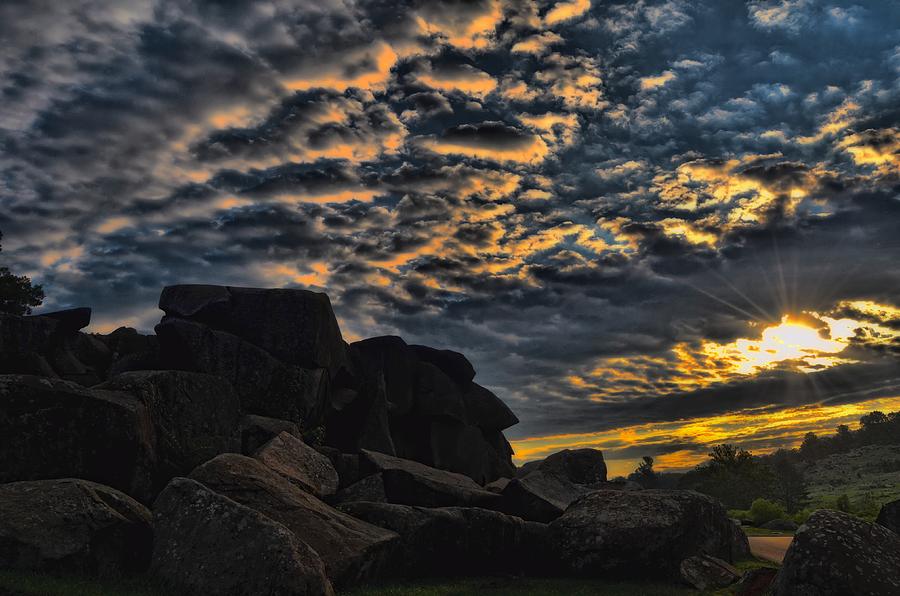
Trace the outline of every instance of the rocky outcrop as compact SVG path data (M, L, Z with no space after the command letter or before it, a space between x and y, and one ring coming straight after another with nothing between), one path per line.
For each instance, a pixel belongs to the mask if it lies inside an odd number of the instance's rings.
M772 591L775 596L801 595L832 596L851 594L872 596L900 593L900 536L878 524L871 524L842 512L827 510L818 510L797 531L786 554Z
M299 289L267 289L201 285L177 285L163 288L158 307L166 313L164 320L179 319L197 322L211 329L223 331L240 338L262 349L281 362L307 369L327 369L333 378L346 360L345 346L328 295Z
M337 491L339 483L338 474L328 458L306 444L300 439L288 433L281 433L255 452L253 457L298 487L320 498L332 495Z
M149 510L126 495L112 488L84 480L70 479L47 480L18 482L0 485L0 568L66 574L105 575L117 576L122 574L143 572L149 564L152 541Z
M877 523L891 530L900 535L900 500L897 500L884 504L880 510L875 523Z
M328 397L328 379L325 369L308 369L282 362L261 348L233 334L211 328L196 322L180 319L165 318L155 329L160 343L161 365L167 368L201 372L221 377L229 381L239 396L243 413L293 421L313 428L320 422Z
M513 474L512 451L501 431L517 422L516 417L494 394L473 382L474 369L465 357L455 352L408 345L400 338L387 336L368 339L352 344L349 351L353 374L337 380L342 386L334 391L328 416L326 438L329 444L345 452L367 449L415 461L437 468L464 474L481 484Z
M146 503L155 495L154 482L156 464L155 433L149 410L136 396L118 391L87 389L69 381L24 375L0 375L0 462L0 482L72 477L90 480L116 488Z
M240 417L240 403L231 385L223 379L210 375L177 371L140 371L123 373L96 388L129 394L138 398L147 409L154 430L157 460L154 480L160 489L173 477L186 475L196 466L221 453L237 451L238 447L236 431Z
M194 470L190 477L214 491L254 510L282 524L312 547L322 559L329 577L336 586L346 586L377 577L385 564L397 538L395 534L351 517L327 505L290 482L257 460L236 454L223 454Z
M399 534L401 538L399 547L392 560L391 573L398 576L410 576L485 575L520 571L525 560L526 535L525 522L518 518L478 508L428 508L382 503L358 502L342 504L339 508L350 515Z
M483 489L470 478L461 474L435 469L417 462L370 451L362 450L361 455L360 468L362 477L378 475L383 486L387 502L397 504L431 507L458 506L467 506L496 507L500 499L496 494Z
M681 577L686 583L703 592L725 588L735 583L741 579L741 573L728 563L720 559L706 555L695 555L682 561L680 568Z
M520 469L519 473L502 490L502 509L508 513L519 516L528 520L547 523L559 517L577 499L599 488L614 488L604 484L606 480L606 466L601 452L593 449L562 450L561 451Z
M290 530L261 513L214 492L197 482L177 477L162 492L154 505L154 544L152 566L154 574L172 588L173 593L222 596L255 596L261 594L277 594L281 596L331 596L335 593L325 574L325 568L317 553Z
M571 505L563 515L550 524L550 539L554 553L559 557L562 569L578 576L597 576L620 575L639 577L678 577L680 562L694 555L706 554L728 561L731 557L733 525L721 504L710 497L690 491L660 490L628 491L600 490L589 494Z

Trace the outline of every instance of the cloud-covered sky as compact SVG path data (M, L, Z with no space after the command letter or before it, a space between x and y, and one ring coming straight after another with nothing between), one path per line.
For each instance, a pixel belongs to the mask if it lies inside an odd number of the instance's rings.
M717 440L735 440L760 452L788 443L807 430L829 429L875 407L900 409L900 3L875 0L619 0L318 0L10 1L0 4L0 216L4 260L46 286L48 308L90 304L97 332L125 324L149 330L161 315L155 304L163 284L196 282L315 289L329 293L348 340L387 333L468 354L481 380L508 401L523 422L509 431L522 461L570 445L599 445L621 473L643 454L655 455L664 468L691 465Z

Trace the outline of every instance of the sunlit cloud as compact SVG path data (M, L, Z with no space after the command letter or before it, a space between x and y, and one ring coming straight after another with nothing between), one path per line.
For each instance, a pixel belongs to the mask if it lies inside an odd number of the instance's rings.
M590 0L572 0L557 3L547 13L544 19L547 25L553 25L579 17L586 13L590 8L591 4Z

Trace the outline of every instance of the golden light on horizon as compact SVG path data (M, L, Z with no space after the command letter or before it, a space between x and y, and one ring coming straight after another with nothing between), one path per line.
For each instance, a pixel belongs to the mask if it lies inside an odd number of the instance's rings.
M847 361L827 355L839 354L849 345L846 333L846 325L841 326L842 333L839 339L823 337L819 330L794 320L786 314L780 324L763 329L760 340L738 339L731 345L738 353L741 359L735 370L743 374L749 374L761 369L771 368L784 361L797 361L799 370L808 371L832 366Z

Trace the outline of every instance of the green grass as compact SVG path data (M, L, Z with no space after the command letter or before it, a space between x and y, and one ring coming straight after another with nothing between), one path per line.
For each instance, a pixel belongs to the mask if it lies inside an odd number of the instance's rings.
M80 578L56 577L22 572L0 571L0 594L20 596L164 596L169 592L157 587L152 587L152 582L144 577L115 580L101 580Z
M428 580L387 584L359 588L346 592L346 596L475 596L483 594L498 596L666 596L698 595L698 591L670 583L627 581L562 579L513 578L476 578L460 580Z

